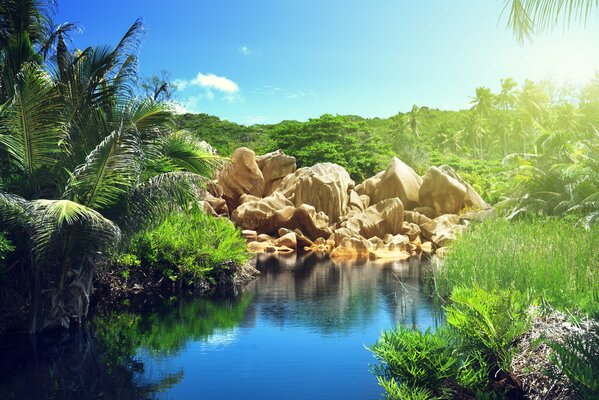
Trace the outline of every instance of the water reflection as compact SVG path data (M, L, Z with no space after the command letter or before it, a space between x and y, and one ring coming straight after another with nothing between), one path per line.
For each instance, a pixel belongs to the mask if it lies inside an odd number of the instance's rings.
M49 337L3 338L0 343L0 399L110 399L199 398L198 389L202 398L238 398L255 399L282 398L378 398L381 391L367 369L372 357L363 347L374 342L382 330L395 326L398 322L419 329L434 327L442 321L439 311L421 291L422 267L418 261L407 263L337 263L311 255L298 258L294 256L285 258L262 257L256 262L263 275L239 297L232 299L165 299L161 306L148 311L129 310L98 316L77 332Z
M441 323L443 317L438 307L432 303L422 290L422 273L428 267L428 263L415 259L405 262L334 262L329 259L323 259L314 254L299 256L293 254L285 257L263 255L258 258L257 267L262 273L262 278L255 283L256 301L262 305L261 310L265 317L279 324L291 323L308 325L320 331L331 333L343 333L372 322L372 318L383 307L388 313L391 320L416 329L434 327Z

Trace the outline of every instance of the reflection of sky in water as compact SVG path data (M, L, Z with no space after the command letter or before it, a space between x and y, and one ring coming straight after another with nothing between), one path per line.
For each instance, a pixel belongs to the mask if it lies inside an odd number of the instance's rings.
M168 359L142 358L149 369L184 370L183 380L159 397L178 399L210 398L231 399L305 399L333 398L356 399L379 398L381 391L368 369L374 360L365 347L372 345L382 331L394 327L398 322L419 329L434 328L440 321L438 311L422 293L420 282L421 269L417 263L336 265L329 261L317 262L313 259L297 260L292 258L281 265L271 258L258 263L263 276L247 290L255 293L255 297L238 328L216 332L205 340L189 343L184 349Z
M262 276L250 285L238 299L183 299L167 301L145 314L119 314L96 321L97 328L66 335L58 342L51 340L32 346L28 337L17 346L0 342L0 399L144 399L155 398L178 399L367 399L381 398L381 391L368 368L375 360L366 348L375 342L382 331L394 327L398 322L417 329L433 328L442 321L439 311L424 294L421 287L421 267L419 263L335 263L313 257L298 258L294 255L283 259L265 258L258 261Z

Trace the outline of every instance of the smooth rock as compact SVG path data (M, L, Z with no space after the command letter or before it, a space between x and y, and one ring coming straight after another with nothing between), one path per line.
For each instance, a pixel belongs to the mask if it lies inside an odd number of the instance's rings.
M374 205L369 207L363 212L356 214L344 223L344 227L368 239L377 236L381 238L388 234L400 234L403 227L403 219L404 211L403 204L399 198L393 198L384 200Z
M466 187L458 181L435 167L431 167L427 172L423 180L419 194L422 205L430 207L434 209L437 215L448 214L458 214L463 207L467 191Z
M265 182L261 170L259 169L254 151L244 147L235 150L231 157L231 161L225 165L218 175L218 184L223 188L223 197L229 206L229 210L233 210L240 205L240 197L245 194L261 197L264 191Z
M249 201L240 205L232 214L231 219L238 225L245 229L254 230L260 233L274 233L281 227L285 227L293 216L295 208L291 202L284 197L281 193L275 192L274 194L265 198L254 201Z
M422 225L421 226L423 236L430 240L438 247L443 247L455 240L464 228L460 223L460 216L453 214L447 214L436 218L429 222Z
M300 168L293 173L285 177L277 191L283 193L287 198L291 199L297 208L305 204L313 206L317 212L324 212L328 217L331 224L336 223L342 215L347 212L349 204L349 191L353 188L355 184L345 169L338 165L330 163L320 163L310 167Z
M267 196L273 193L280 185L284 177L295 172L297 168L295 158L284 154L282 150L277 150L255 158L257 163L257 164L262 173L265 182L263 196Z

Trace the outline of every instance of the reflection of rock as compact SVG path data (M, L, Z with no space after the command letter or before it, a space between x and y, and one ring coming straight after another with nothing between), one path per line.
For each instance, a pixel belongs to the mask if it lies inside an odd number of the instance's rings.
M452 241L456 239L458 234L464 229L464 225L459 225L460 221L460 217L458 215L449 214L443 215L425 224L421 225L422 232L425 237L433 242L437 247L444 247Z
M420 205L419 194L419 190L422 183L422 178L410 167L394 156L385 171L376 175L375 177L368 179L362 184L355 188L359 195L365 194L369 196L373 203L377 203L383 200L391 198L400 198L406 209L410 210Z
M257 164L263 175L265 183L263 195L267 196L273 193L280 185L284 177L295 172L296 170L296 162L295 158L284 154L281 150L279 150L257 157L256 158Z
M437 215L446 214L457 214L463 207L467 191L466 187L458 181L435 167L431 167L426 174L423 180L419 193L421 203L425 206L431 207L436 211Z
M284 197L281 193L275 192L273 195L257 201L250 201L241 205L233 212L232 217L233 221L245 229L268 233L276 232L280 227L284 227L294 214L295 209L292 203Z
M368 259L370 255L368 242L364 239L355 238L349 237L345 237L341 242L336 248L332 251L331 256L332 259Z
M278 190L293 201L296 207L306 204L313 206L317 212L324 212L329 218L330 223L335 223L348 211L349 190L353 188L355 184L345 169L336 164L328 163L320 163L310 167L301 168L284 178Z
M218 182L223 190L223 197L229 206L230 210L236 208L239 204L239 198L245 194L261 197L264 191L265 184L263 175L258 166L254 151L241 146L231 155L231 162L226 164L220 172L218 176Z

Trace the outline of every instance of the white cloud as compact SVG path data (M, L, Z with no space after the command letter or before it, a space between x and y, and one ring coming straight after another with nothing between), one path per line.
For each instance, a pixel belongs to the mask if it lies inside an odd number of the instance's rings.
M253 89L250 93L263 96L278 96L283 97L290 100L297 100L297 99L309 97L317 99L319 97L318 94L313 91L303 92L291 92L279 87L275 87L267 85Z
M241 45L243 46L238 47L238 50L242 55L247 56L256 53L246 45Z
M193 85L198 86L209 89L213 89L224 92L229 93L235 93L239 91L239 86L233 81L225 77L215 75L211 73L209 74L204 74L199 72L196 77L189 82Z

